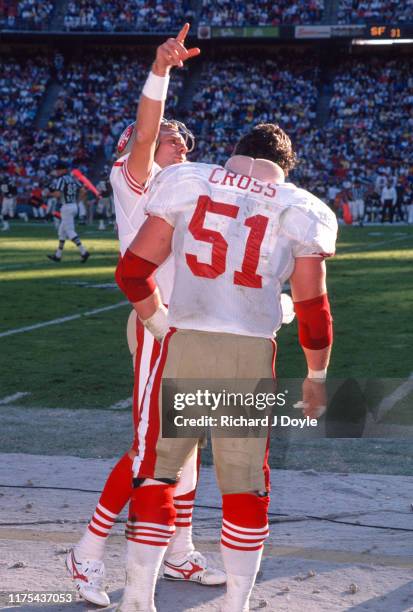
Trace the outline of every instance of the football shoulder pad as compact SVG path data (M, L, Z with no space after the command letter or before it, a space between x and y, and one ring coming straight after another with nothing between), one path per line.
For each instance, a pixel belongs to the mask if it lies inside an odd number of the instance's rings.
M209 194L208 180L211 170L214 166L207 164L184 162L185 163L175 164L164 169L156 175L149 188L145 205L145 213L161 217L173 224L172 218L176 212L196 201L200 194Z
M168 184L179 188L181 183L187 181L202 180L208 177L213 167L212 165L203 163L185 162L171 165L161 170L156 176L151 185L150 191L154 191L160 185Z
M308 247L312 253L328 257L334 255L338 228L336 216L330 208L315 196L303 189L297 189L295 193L295 197L290 199L289 203L285 210L281 216L281 229L282 233L304 247Z

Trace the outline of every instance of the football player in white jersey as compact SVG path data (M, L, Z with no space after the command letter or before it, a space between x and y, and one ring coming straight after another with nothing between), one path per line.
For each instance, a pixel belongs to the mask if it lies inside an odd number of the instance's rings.
M117 276L121 286L143 323L157 337L163 339L160 355L150 375L140 411L138 429L139 444L133 465L134 481L127 531L127 582L119 610L155 611L154 592L156 579L169 539L173 537L176 513L173 501L174 487L185 459L197 444L197 438L164 439L160 433L160 388L163 379L264 379L272 376L275 356L273 330L279 329L282 319L280 296L283 282L290 280L298 323L300 342L308 365L308 374L303 384L302 404L305 415L317 417L326 408L325 381L332 343L332 320L327 296L325 258L334 254L337 229L337 221L332 211L312 194L284 180L296 161L290 140L280 127L272 124L260 124L240 140L225 167L196 163L175 165L162 171L150 186L146 207L148 218L118 264ZM265 539L268 535L269 471L267 463L267 438L212 438L214 460L223 502L223 518L221 548L227 576L227 591L222 610L226 612L246 612L259 567ZM164 308L154 273L168 265L173 265L175 277L168 311Z
M184 43L189 27L187 23L175 39L170 39L157 49L156 59L144 88L138 107L136 123L129 125L121 136L117 148L118 159L113 166L110 178L114 193L116 216L121 255L123 255L145 219L142 197L152 179L163 167L186 161L186 152L194 146L194 137L180 122L161 120L167 91L169 70L173 66L181 66L183 62L199 53L198 49L186 49ZM82 538L75 548L68 553L66 564L79 592L86 600L99 605L109 605L110 601L103 584L104 576L103 558L106 541L117 517L130 498L132 487L132 463L134 452L130 451L123 456L110 473L92 518ZM204 557L195 550L192 540L192 514L197 477L198 454L194 452L185 464L180 484L175 493L174 502L178 515L176 535L169 548L165 568L164 577L176 580L188 580L208 585L224 584L226 579L224 572L208 566ZM159 354L160 346L151 333L145 330L133 311L128 324L128 339L134 363L135 378L133 404L133 421L137 423L139 406L151 365ZM172 288L171 279L166 275L158 279L162 292L166 304Z

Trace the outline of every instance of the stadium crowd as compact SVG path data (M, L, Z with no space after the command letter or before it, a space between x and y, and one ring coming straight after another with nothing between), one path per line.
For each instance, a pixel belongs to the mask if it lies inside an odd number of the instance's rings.
M34 30L47 29L55 7L55 2L50 0L0 0L0 27L14 29L27 29Z
M200 24L214 26L235 27L250 26L273 26L281 24L311 24L320 22L324 8L324 0L282 0L278 2L250 0L249 2L242 2L238 0L202 0L202 9L200 17Z
M192 0L104 0L100 2L93 0L70 0L66 7L62 26L69 31L141 31L145 32L156 31L170 31L179 28L184 21L192 22L196 19ZM236 0L231 2L227 0L202 0L200 23L215 26L242 26L251 25L306 24L318 23L321 19L324 8L324 0L281 0L277 3L259 0L251 0L246 3ZM51 0L40 1L36 0L0 0L0 27L15 29L47 29L56 3Z
M59 134L63 135L67 155L71 157L71 164L77 158L93 160L102 152L107 162L111 160L117 139L127 120L133 120L137 101L139 97L142 83L148 70L148 62L134 60L131 53L127 54L111 55L73 62L67 66L57 101L49 123L49 129L55 136ZM172 82L168 100L167 113L175 108L183 81L181 72L177 72Z
M413 119L411 112L413 97L412 61L347 60L338 65L333 75L329 118L325 126L318 128L315 124L319 75L316 60L307 54L301 57L289 51L288 56L278 55L276 60L248 62L248 70L239 59L225 60L217 72L207 61L204 65L201 82L193 99L192 107L184 118L199 137L194 159L222 163L231 152L234 139L254 121L275 121L280 123L292 137L297 149L299 164L292 174L292 180L314 192L342 214L345 203L353 210L352 216L359 221L403 220L407 218L408 208L413 200ZM384 200L382 196L384 187L394 187L396 191L393 214L383 215Z
M135 30L144 32L155 31L167 31L179 29L185 21L193 21L194 15L190 0L180 0L176 1L168 0L139 0L106 0L99 2L92 0L70 0L64 20L64 29L69 30L127 31Z
M204 62L200 84L193 99L191 108L186 117L189 126L199 136L196 153L198 158L208 162L223 162L231 153L234 141L239 133L248 126L258 122L275 121L280 123L291 135L299 137L301 133L309 128L315 117L317 94L318 69L314 61L296 56L291 51L277 53L277 60L249 60L247 68L244 62L234 58L220 62L218 72L213 62Z
M28 59L21 59L9 56L6 62L1 62L0 75L0 173L15 177L20 193L27 193L33 183L46 177L48 171L40 167L46 163L36 149L37 141L43 142L43 134L36 133L33 129L33 125L49 80L52 67L51 57L39 55Z
M413 117L411 112L413 97L412 61L408 59L383 61L374 58L369 60L346 60L337 67L333 81L333 94L330 101L330 117L323 129L312 129L308 131L299 146L302 162L299 170L302 182L317 182L316 190L320 195L336 205L346 201L350 204L358 199L365 203L365 215L355 215L373 221L383 221L382 208L384 204L383 189L388 186L396 188L395 214L400 219L405 218L413 200Z
M19 202L29 202L32 186L47 188L50 183L50 173L59 159L67 162L69 167L77 167L89 175L98 160L111 162L115 144L127 121L133 119L142 83L148 70L149 61L136 62L133 52L129 52L74 61L65 66L59 54L53 57L39 56L29 60L17 59L2 63L0 71L0 108L2 112L0 120L0 175L8 174L13 177L17 189ZM42 128L34 126L47 83L52 80L60 85L60 91L46 126ZM167 107L167 112L172 115L182 87L184 71L177 71L171 84Z
M413 90L412 63L410 59L387 60L350 58L337 64L331 76L331 95L328 121L319 128L316 121L320 69L316 55L290 50L277 51L276 59L248 60L233 57L219 62L205 60L188 109L176 111L183 84L184 71L176 71L171 81L166 114L185 121L197 137L197 147L191 159L221 163L230 155L235 139L254 122L278 121L293 138L300 162L292 175L292 180L314 192L342 213L343 204L348 203L359 220L382 221L385 200L392 201L394 215L385 214L390 221L405 217L413 197ZM50 56L40 55L24 60L15 58L3 63L0 72L1 109L0 172L15 177L20 201L27 201L31 189L38 186L47 187L51 170L59 158L89 174L95 166L111 165L115 142L128 120L132 120L136 103L148 66L144 60L136 62L131 51L122 51L65 63L61 55ZM58 83L60 90L46 126L41 129L36 126L38 111L49 82ZM392 193L383 197L383 189L396 189L396 202ZM364 202L364 213L353 202Z
M338 11L338 24L361 23L377 20L381 23L409 22L413 21L413 0L340 0Z
M61 26L67 31L140 31L144 32L177 30L184 21L194 22L197 16L192 0L104 0L100 2L93 0L68 0ZM200 0L199 25L229 27L260 26L275 26L281 24L316 24L321 21L326 4L324 0L281 0L277 2L271 2L267 0L251 0L244 2L237 0ZM408 22L413 20L413 0L339 0L337 18L338 24L361 23L377 20L381 23L390 22ZM55 0L0 0L0 27L8 29L48 29L56 5Z

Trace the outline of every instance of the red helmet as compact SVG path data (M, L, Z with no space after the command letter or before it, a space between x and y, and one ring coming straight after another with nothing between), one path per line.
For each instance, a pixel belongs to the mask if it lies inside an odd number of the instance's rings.
M162 117L160 128L160 132L164 129L171 129L178 132L183 138L189 152L193 151L195 144L195 138L193 134L182 122L175 120L169 120ZM129 124L122 133L117 143L116 152L117 157L123 156L130 152L134 141L136 137L136 121ZM157 146L159 145L159 138L158 136Z
M116 149L116 153L118 157L130 152L133 141L132 137L136 131L135 128L136 122L134 121L127 126L122 133L118 141Z

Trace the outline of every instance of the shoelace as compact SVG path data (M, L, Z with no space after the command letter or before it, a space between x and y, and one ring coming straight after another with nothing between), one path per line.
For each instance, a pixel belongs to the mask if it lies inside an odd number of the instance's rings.
M189 555L188 560L193 562L194 563L201 566L204 570L207 570L207 563L206 559L200 552L196 551Z
M95 560L87 564L85 569L85 573L88 577L88 582L90 586L101 588L102 586L104 575L104 565L102 561Z

